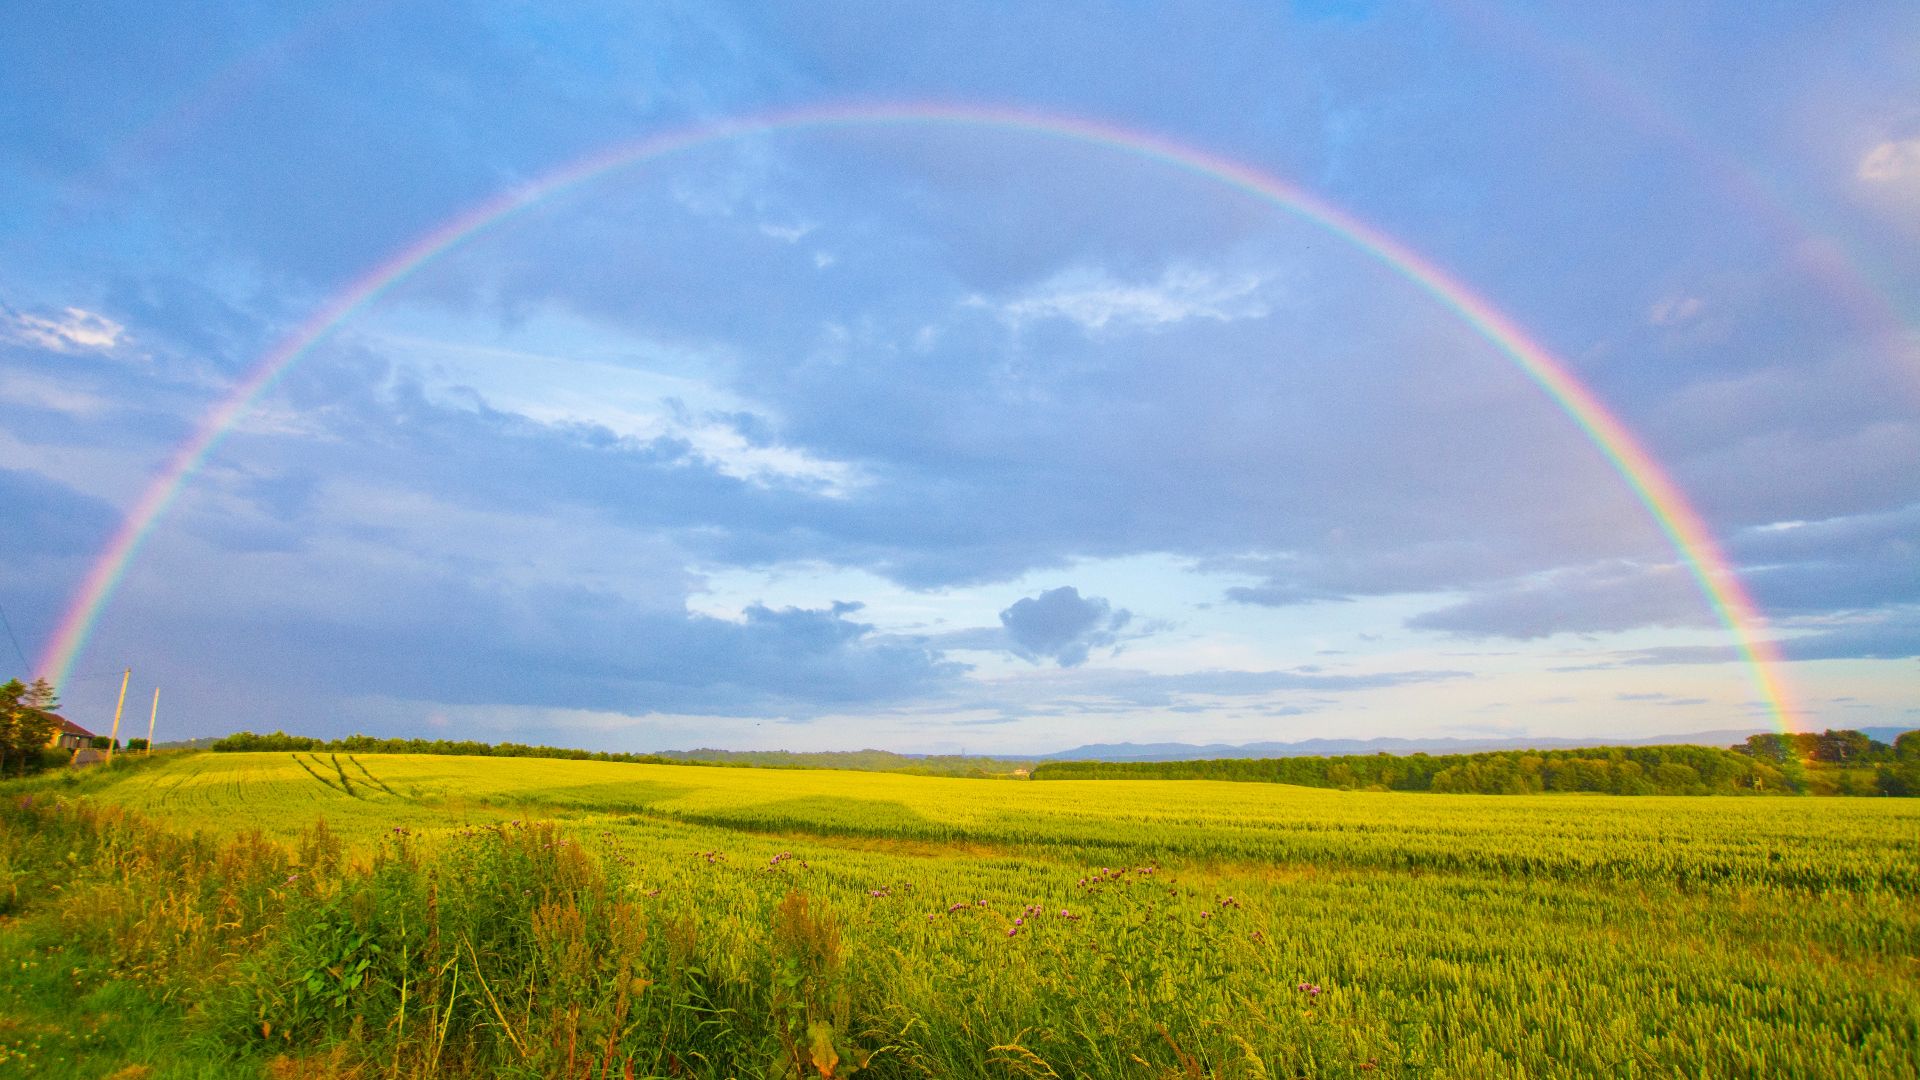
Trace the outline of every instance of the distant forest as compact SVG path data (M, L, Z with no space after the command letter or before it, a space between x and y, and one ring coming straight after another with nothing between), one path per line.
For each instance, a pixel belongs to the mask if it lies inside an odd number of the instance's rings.
M803 769L831 769L988 778L1019 775L1032 765L1031 760L952 756L910 756L872 749L846 752L730 751L706 749L652 753L607 752L510 743L491 744L477 741L382 738L357 734L333 741L276 731L266 735L243 731L211 743L214 752L320 752L362 754L405 754L545 758L651 764Z
M1034 780L1121 779L1197 779L1278 783L1327 788L1494 794L1592 792L1624 795L1791 794L1920 796L1920 731L1905 732L1890 745L1851 730L1829 730L1819 734L1762 734L1728 749L1689 745L1503 751L1462 754L1365 755L1157 762L1044 762L1032 771Z

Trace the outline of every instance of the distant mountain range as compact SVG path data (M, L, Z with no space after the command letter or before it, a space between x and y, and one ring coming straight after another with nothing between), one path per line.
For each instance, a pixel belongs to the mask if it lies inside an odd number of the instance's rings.
M1589 738L1520 737L1474 739L1438 738L1313 739L1296 742L1261 742L1244 744L1128 743L1091 744L1041 756L1039 760L1164 761L1215 759L1360 755L1382 753L1401 755L1417 753L1448 754L1530 749L1567 749L1602 746L1667 745L1685 744L1730 747L1769 729L1751 728L1717 730L1635 739L1595 737ZM1907 727L1871 727L1858 729L1871 738L1889 743Z

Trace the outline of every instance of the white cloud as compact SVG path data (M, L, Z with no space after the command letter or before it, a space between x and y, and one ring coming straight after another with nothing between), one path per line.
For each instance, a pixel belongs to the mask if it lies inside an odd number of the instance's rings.
M736 420L747 414L770 428L774 421L759 407L703 380L636 367L525 350L467 344L386 332L373 339L409 353L409 364L435 400L452 408L471 408L476 402L547 425L594 425L620 436L644 442L666 437L685 441L693 457L712 465L719 473L762 486L798 486L830 498L847 498L868 481L855 464L817 457L797 447L748 437Z
M1164 271L1157 282L1131 283L1116 280L1103 269L1076 269L1060 273L1024 297L1000 305L1001 316L1016 324L1047 318L1065 318L1095 332L1114 325L1156 329L1199 317L1222 322L1266 316L1269 307L1256 294L1265 281L1253 273L1227 277L1191 266L1173 266Z
M1670 297L1662 300L1653 305L1649 312L1649 319L1654 325L1669 326L1684 322L1699 314L1704 309L1704 302L1697 297Z
M816 227L813 223L804 222L790 225L781 225L763 222L759 227L759 231L765 236L791 244L797 242L814 231Z
M57 316L49 317L27 314L15 314L10 318L12 335L41 347L61 352L71 352L83 350L109 351L118 344L124 331L122 325L104 316L75 307L67 307Z
M1860 180L1878 183L1885 183L1911 178L1920 178L1920 137L1897 141L1891 140L1880 143L1867 151L1858 164L1857 175Z

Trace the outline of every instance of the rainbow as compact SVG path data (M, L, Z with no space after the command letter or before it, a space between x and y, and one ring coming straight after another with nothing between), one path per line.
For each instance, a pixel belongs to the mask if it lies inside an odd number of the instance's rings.
M479 203L429 231L355 281L264 355L168 457L77 587L38 665L38 671L61 686L142 545L189 479L256 400L330 332L435 257L526 209L612 171L723 140L793 131L895 125L978 127L1038 135L1116 150L1215 181L1286 211L1348 242L1438 301L1509 359L1571 419L1625 482L1675 549L1714 612L1728 630L1768 713L1783 732L1791 730L1789 696L1778 671L1781 658L1768 638L1765 621L1702 518L1641 442L1571 370L1486 299L1398 240L1303 189L1242 163L1154 135L1088 119L1001 108L919 103L816 107L720 121L640 139L589 155Z

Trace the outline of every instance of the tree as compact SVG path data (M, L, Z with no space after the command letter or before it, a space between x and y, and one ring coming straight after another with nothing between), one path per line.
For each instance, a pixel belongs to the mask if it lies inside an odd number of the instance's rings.
M51 710L57 700L52 687L43 679L36 680L31 686L14 679L0 685L0 774L10 765L16 773L24 774L51 740L59 725L59 720Z
M1828 729L1819 736L1813 756L1818 761L1836 764L1852 763L1868 756L1873 751L1872 741L1864 733L1853 730L1840 730Z
M1895 758L1901 761L1920 760L1920 730L1911 730L1902 733L1895 738L1893 745Z
M1769 733L1750 735L1743 745L1734 747L1737 751L1760 760L1776 763L1784 763L1796 757L1793 740L1788 735Z

